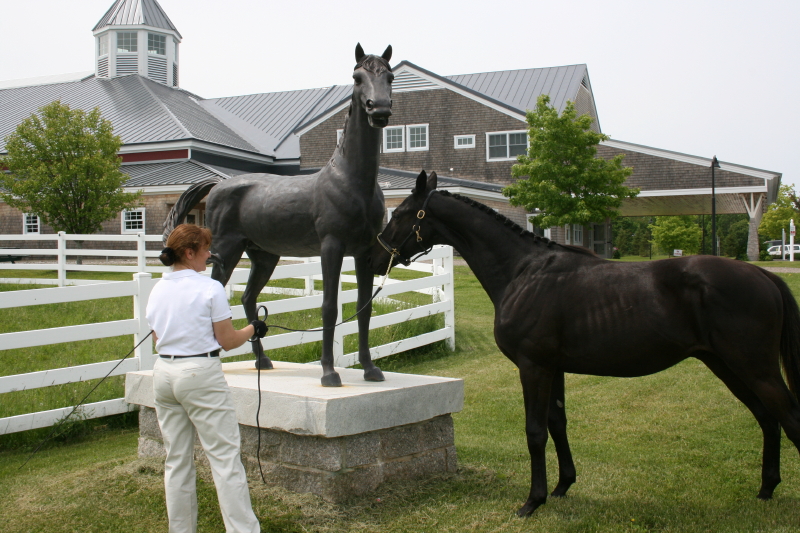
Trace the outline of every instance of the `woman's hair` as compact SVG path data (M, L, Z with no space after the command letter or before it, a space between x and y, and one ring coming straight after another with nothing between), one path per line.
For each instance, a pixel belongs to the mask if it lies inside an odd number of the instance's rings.
M182 263L185 259L186 250L190 249L196 252L205 247L209 247L212 241L212 235L209 229L192 224L180 224L170 234L167 240L166 247L161 253L159 258L165 266L170 266L176 263Z

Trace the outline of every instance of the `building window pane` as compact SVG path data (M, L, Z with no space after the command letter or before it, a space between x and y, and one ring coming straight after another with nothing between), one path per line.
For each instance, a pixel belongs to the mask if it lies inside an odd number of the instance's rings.
M40 234L40 225L39 216L32 214L23 214L23 234Z
M458 149L465 148L474 148L475 144L475 135L461 135L459 136L455 136L454 148Z
M489 158L507 158L507 134L495 134L493 135L489 135Z
M582 225L578 224L573 224L573 243L577 245L583 245L583 229Z
M127 210L123 211L122 222L122 232L136 232L145 231L145 209L136 209L134 210Z
M166 55L166 36L150 33L148 33L148 53L151 54Z
M122 53L133 53L138 51L137 42L137 32L117 32L117 52Z
M109 54L109 38L108 34L103 34L105 35L100 36L98 41L99 43L99 54L100 56Z
M510 133L509 136L509 157L515 157L519 155L523 155L527 154L527 137L526 133Z
M385 142L385 151L403 151L403 127L395 127L393 128L384 128Z
M409 143L408 150L424 150L428 148L428 125L421 125L419 126L408 126L408 133Z

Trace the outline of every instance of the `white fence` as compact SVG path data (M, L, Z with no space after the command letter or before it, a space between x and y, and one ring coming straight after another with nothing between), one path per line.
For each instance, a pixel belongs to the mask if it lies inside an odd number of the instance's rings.
M80 286L62 286L69 281L60 275L58 280L36 280L37 283L58 282L62 287L0 292L0 309L129 296L133 297L134 315L131 319L29 331L0 334L0 350L5 350L126 335L133 335L133 346L150 332L144 316L149 294L158 279L153 279L151 272L137 272L131 281L114 282L91 280ZM395 294L414 291L432 295L432 303L371 317L370 330L436 314L444 314L444 328L371 348L371 356L375 359L443 340L454 350L453 261L452 248L443 246L434 248L426 258L433 262L412 264L409 269L430 274L413 280L388 279L380 295L385 298ZM0 394L102 378L121 360L117 360L0 377ZM320 308L323 294L313 289L313 281L321 278L321 263L307 259L305 263L277 266L271 279L305 278L305 289L294 290L304 296L267 302L271 321L281 313ZM50 426L71 411L72 406L56 409L0 418L0 434L4 434ZM146 341L110 375L122 375L130 371L152 369L155 358L151 342ZM322 340L322 331L312 332L294 332L270 336L263 339L264 351ZM350 366L357 363L357 352L343 354L343 336L358 332L356 320L336 327L334 342L335 366ZM83 414L87 419L127 412L132 408L121 398L86 404ZM66 255L120 256L121 251L75 250L59 247L60 269ZM228 285L227 290L241 290L249 275L249 270L236 268ZM339 322L342 318L341 304L356 302L357 289L343 291L339 282ZM117 267L68 265L68 269L99 271L121 271L138 267ZM122 254L136 253L144 266L144 257L158 252L144 252L144 243L151 240L150 236L134 236L142 243L140 249ZM222 357L249 353L248 343L243 347L223 353ZM4 265L0 268L29 269L33 266L52 269L53 265ZM231 307L234 319L246 318L242 305ZM352 271L355 267L353 258L345 258L341 271ZM52 257L54 250L14 250L22 255L35 255L28 252L49 252ZM92 236L59 236L61 244L70 239ZM355 282L355 276L343 276L341 282ZM96 236L98 240L112 240L105 236ZM146 267L150 269L167 270L163 267ZM275 287L264 292L280 292ZM4 234L0 240L10 240Z

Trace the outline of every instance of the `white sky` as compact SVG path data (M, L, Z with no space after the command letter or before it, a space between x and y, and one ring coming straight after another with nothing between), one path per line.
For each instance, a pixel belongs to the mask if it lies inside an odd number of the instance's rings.
M588 0L457 1L417 0L390 2L347 0L266 1L246 0L158 0L183 36L180 53L180 86L206 98L351 83L354 44L359 40L367 53L381 54L388 43L394 47L393 65L404 59L441 75L587 63L603 131L612 138L726 161L783 173L783 183L800 184L799 140L800 106L795 93L800 85L800 3L796 0L672 0L668 1ZM0 19L0 80L93 70L94 53L92 29L114 0L30 0L26 2L5 2Z

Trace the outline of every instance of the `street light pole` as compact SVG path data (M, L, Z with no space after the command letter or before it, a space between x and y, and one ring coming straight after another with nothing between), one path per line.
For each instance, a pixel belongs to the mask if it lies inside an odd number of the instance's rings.
M716 156L714 156L711 163L712 179L711 185L712 217L712 255L717 256L716 220L716 212L715 189L715 168L720 168L720 166Z

